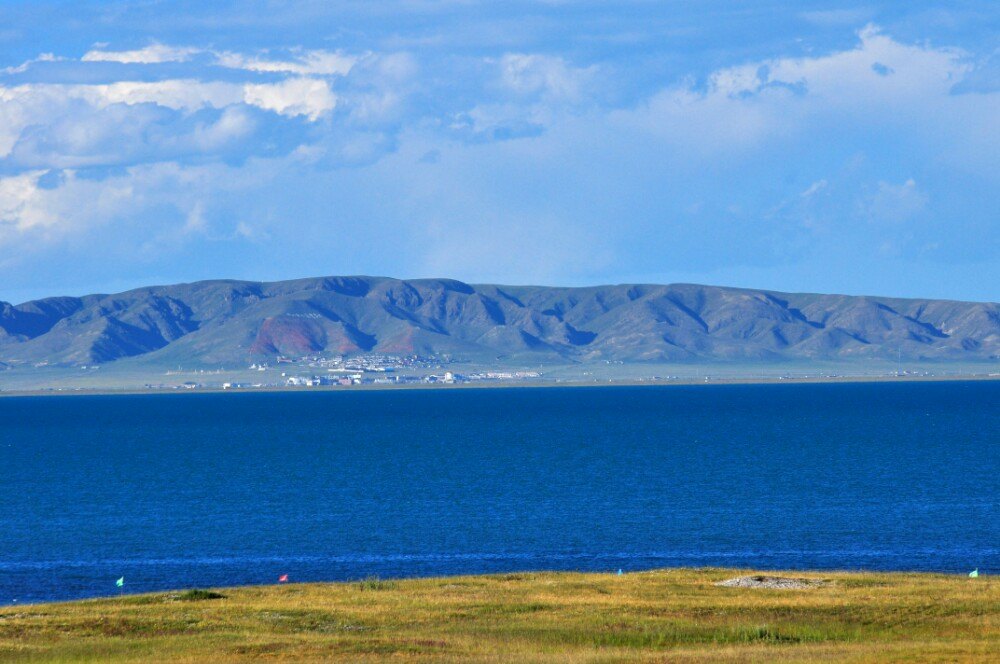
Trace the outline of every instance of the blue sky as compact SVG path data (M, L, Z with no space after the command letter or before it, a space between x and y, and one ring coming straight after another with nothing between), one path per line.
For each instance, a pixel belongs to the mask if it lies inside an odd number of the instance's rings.
M1000 300L1000 11L993 2L885 2L453 1L0 2L0 300L19 302L46 295L120 291L135 286L213 278L277 279L332 274L451 277L473 282L582 284L681 281L782 290Z

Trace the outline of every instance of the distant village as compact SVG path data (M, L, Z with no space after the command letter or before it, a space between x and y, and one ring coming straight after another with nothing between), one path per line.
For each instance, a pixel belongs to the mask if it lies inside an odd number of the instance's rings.
M765 382L887 379L1000 378L1000 372L944 365L913 369L861 365L821 368L774 366L647 366L630 374L622 361L612 360L573 367L571 371L558 365L528 367L492 366L446 355L403 355L368 353L355 355L324 355L251 357L238 366L194 367L175 366L165 371L161 368L152 370L164 378L151 382L148 371L129 384L130 373L121 374L97 364L78 365L72 369L74 375L65 373L66 368L52 367L46 362L34 364L32 371L62 371L67 385L47 385L41 388L26 381L27 374L21 373L16 380L0 384L0 393L38 390L59 392L111 389L140 389L153 391L220 390L288 390L372 388L402 386L507 385L545 382L552 384L645 384L739 382ZM659 374L657 368L674 370Z
M204 382L188 381L182 386L189 389L220 387L224 390L287 387L291 388L337 386L427 384L456 384L495 381L515 381L541 378L541 373L536 371L473 371L461 373L447 369L449 361L435 356L408 355L404 356L374 353L354 356L308 356L293 358L279 356L272 362L253 362L248 368L248 372L260 374L260 380L230 380L220 384L208 380ZM159 386L147 385L151 388Z

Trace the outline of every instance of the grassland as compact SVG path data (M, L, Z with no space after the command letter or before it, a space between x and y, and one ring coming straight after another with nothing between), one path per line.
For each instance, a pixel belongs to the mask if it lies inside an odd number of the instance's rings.
M326 584L295 584L142 595L67 603L0 608L0 661L179 661L183 662L272 661L567 662L817 662L821 661L986 662L1000 659L1000 580L919 574L794 574L828 582L823 586L799 590L716 587L713 583L741 574L733 570L685 569L617 575L564 573L545 573Z

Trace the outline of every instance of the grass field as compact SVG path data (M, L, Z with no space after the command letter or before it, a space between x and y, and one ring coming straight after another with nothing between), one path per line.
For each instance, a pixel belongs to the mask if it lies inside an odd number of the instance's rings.
M682 569L626 574L537 573L330 584L295 584L153 594L77 602L0 608L0 661L151 661L222 662L248 660L283 661L572 662L633 662L1000 661L1000 581L988 576L978 578L917 574L794 573L789 576L826 580L826 586L797 590L716 587L713 583L748 572Z

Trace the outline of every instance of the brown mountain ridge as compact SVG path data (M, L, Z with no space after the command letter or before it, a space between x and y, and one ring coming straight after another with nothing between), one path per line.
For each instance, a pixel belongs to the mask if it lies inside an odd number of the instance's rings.
M157 364L238 362L284 355L383 353L441 355L474 361L529 360L652 362L914 359L933 361L988 361L1000 359L1000 306L996 303L792 293L687 284L642 284L575 287L472 285L453 280L345 276L266 282L220 280L142 288L118 294L48 298L16 305L0 302L0 367L43 363L72 366L135 358Z

